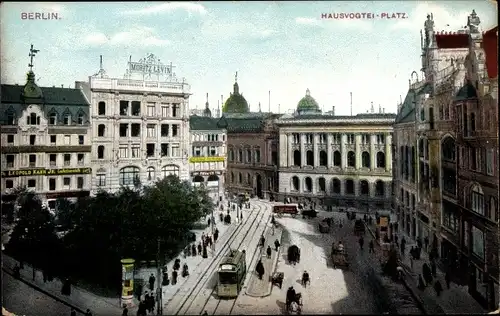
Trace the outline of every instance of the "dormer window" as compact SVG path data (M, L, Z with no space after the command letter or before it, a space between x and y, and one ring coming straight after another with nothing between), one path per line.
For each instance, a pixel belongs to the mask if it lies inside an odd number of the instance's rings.
M84 115L83 113L79 113L78 116L77 120L78 124L79 125L83 125L84 123Z
M8 113L7 116L7 125L15 125L15 117L14 113Z
M70 125L71 123L71 115L69 114L65 114L63 118L63 121L64 125Z
M57 123L57 114L55 113L51 113L49 116L49 125L56 125Z
M32 112L27 118L27 125L40 125L40 117L36 115L37 114Z

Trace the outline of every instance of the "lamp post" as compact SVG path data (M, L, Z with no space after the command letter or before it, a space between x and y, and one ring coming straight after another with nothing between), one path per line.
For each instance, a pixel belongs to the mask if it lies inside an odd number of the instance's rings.
M157 315L162 315L162 309L163 305L162 298L162 283L161 279L160 254L160 237L158 237L157 240L157 279L157 308Z

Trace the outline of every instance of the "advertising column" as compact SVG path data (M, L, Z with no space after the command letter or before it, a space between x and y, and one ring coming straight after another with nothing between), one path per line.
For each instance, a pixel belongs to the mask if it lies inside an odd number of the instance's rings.
M126 304L129 308L133 306L134 274L134 267L135 259L121 259L122 267L122 293L121 298L122 306Z

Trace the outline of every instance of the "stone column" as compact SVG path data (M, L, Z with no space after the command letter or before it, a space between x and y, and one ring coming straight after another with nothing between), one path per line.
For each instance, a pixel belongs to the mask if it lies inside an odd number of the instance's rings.
M362 138L361 134L355 134L355 158L356 156L355 167L356 169L360 169L361 167L361 158L362 152L361 154L360 146L362 139Z
M376 139L376 135L374 134L370 134L370 158L371 170L374 170L376 167L376 157L377 153L375 147Z
M386 166L385 170L388 171L390 171L392 167L392 153L391 149L392 141L392 137L390 133L387 133L385 136L385 158ZM415 159L415 157L412 157L411 160ZM411 154L411 149L410 151L410 156ZM411 165L410 168L412 167Z
M341 168L344 169L347 167L347 148L346 150L347 135L345 134L341 134Z
M305 147L306 135L302 133L300 133L300 142L301 160L301 167L305 166L306 164L306 152Z
M330 168L328 169L333 168L333 152L332 148L333 136L331 133L328 133L327 136L327 167Z
M319 134L315 133L313 135L313 152L314 158L313 167L315 168L319 166ZM314 186L313 187L314 189Z

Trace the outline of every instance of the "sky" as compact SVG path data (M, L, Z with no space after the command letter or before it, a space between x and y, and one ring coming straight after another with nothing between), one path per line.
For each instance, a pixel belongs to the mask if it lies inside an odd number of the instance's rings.
M467 16L475 9L481 20L481 28L486 31L497 25L497 4L488 0L435 2L412 1L292 2L94 2L28 3L2 2L0 10L1 44L1 84L24 84L28 68L30 43L39 51L34 60L34 71L40 86L57 86L74 87L74 81L85 81L99 70L99 55L103 56L104 69L111 78L123 78L129 57L135 62L151 53L166 64L173 63L176 76L185 79L191 86L190 108L204 108L207 92L211 109L216 109L223 94L225 100L232 91L236 70L240 89L253 111L258 111L260 102L262 111L285 112L292 111L308 89L324 111L330 111L334 105L337 115L350 115L350 92L352 92L352 114L367 112L372 101L376 110L381 107L387 112L395 113L401 96L405 97L411 72L420 70L420 32L428 13L433 13L436 30L455 31L463 28L467 23ZM370 19L321 19L322 13L373 13L377 17ZM46 20L22 19L23 13L39 13L57 13L58 19ZM380 18L383 13L404 13L405 18Z

